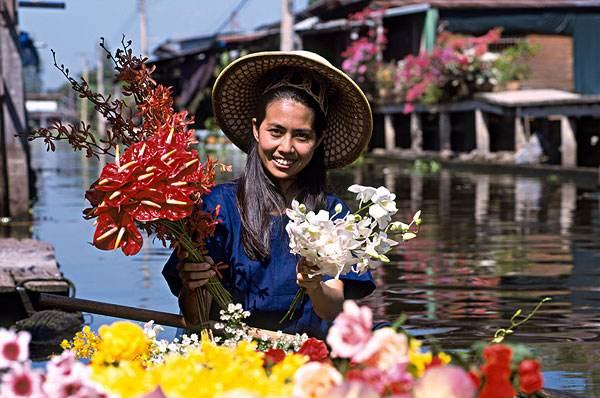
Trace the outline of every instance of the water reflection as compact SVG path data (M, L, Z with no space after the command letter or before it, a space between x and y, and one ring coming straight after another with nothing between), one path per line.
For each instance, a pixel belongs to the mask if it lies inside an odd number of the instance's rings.
M374 310L376 318L392 320L404 313L408 316L407 327L421 335L432 335L445 346L463 348L478 339L489 339L497 328L508 326L510 317L518 307L528 312L542 297L551 296L553 301L544 305L538 316L519 329L514 339L531 344L542 357L550 385L579 395L600 396L600 372L597 361L600 350L600 317L598 313L600 292L600 202L595 183L510 175L415 168L411 164L367 162L356 167L334 172L331 179L333 191L353 201L344 191L350 184L385 185L397 193L399 204L398 220L407 220L418 208L423 211L423 225L418 238L402 245L390 255L392 263L373 273L379 288L366 301ZM32 148L38 176L39 200L34 209L34 237L54 243L63 273L76 282L80 297L173 312L178 306L159 273L170 251L149 240L145 241L143 251L138 256L126 257L119 252L100 252L89 245L93 230L92 225L81 218L81 211L86 205L82 194L96 177L105 159L89 161L65 148L58 154L46 154L42 146ZM220 161L233 165L234 172L227 179L239 174L246 159L240 153L215 147L213 153ZM112 320L96 316L93 321L93 327Z

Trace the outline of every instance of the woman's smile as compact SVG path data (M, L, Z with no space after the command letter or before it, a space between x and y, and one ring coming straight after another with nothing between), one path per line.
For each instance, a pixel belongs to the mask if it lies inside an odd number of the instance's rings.
M296 101L289 99L281 99L271 102L267 107L264 119L259 127L253 120L253 128L254 136L258 144L258 153L262 163L268 173L277 180L282 189L288 187L311 160L319 142L313 126L314 116L312 109Z

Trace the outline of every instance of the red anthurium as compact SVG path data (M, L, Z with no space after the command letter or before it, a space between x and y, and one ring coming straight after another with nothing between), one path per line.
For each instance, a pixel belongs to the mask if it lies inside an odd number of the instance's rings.
M98 218L98 224L94 236L93 245L102 250L115 250L120 247L125 255L132 255L138 253L142 246L142 237L133 219L126 210L118 213L108 212L101 214Z

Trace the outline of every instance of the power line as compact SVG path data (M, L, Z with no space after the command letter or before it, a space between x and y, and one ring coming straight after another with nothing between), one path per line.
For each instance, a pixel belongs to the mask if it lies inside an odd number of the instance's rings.
M232 11L227 19L222 23L219 26L214 33L215 36L221 33L236 17L239 12L246 4L249 0L241 0L238 4Z

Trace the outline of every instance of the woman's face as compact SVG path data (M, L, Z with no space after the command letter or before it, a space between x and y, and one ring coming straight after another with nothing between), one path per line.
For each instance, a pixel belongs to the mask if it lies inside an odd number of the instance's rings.
M286 189L290 185L311 160L315 150L321 141L314 130L314 113L310 108L296 101L289 99L278 99L271 102L267 105L264 121L258 126L255 118L253 122L253 132L258 145L258 153L263 165L272 176L279 181L281 188Z

